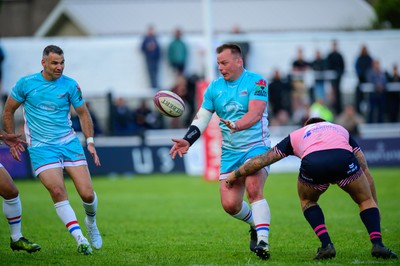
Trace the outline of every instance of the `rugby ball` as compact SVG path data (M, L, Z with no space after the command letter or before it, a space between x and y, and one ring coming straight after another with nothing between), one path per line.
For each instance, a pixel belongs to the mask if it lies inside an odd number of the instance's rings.
M170 117L180 117L183 113L185 110L185 105L182 99L176 94L170 91L162 90L156 93L153 98L153 102L157 110L163 115Z

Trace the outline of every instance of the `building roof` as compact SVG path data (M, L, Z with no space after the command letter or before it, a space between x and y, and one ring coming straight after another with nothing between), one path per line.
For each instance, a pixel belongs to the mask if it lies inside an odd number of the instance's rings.
M230 32L235 25L239 25L244 32L308 31L357 30L370 28L371 23L376 16L372 7L364 0L245 0L116 0L112 1L102 0L61 0L60 2L36 32L34 36L59 36L72 35L95 36L142 34L150 24L154 25L158 33L171 33L176 27L180 27L187 33L202 33L206 18L211 18L214 32ZM211 16L204 15L208 2Z

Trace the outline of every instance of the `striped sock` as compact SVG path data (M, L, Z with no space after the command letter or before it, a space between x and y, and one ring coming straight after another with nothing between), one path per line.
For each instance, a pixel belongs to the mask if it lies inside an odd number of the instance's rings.
M57 213L62 222L63 222L70 233L75 239L77 242L84 237L82 233L81 229L79 225L75 214L68 200L58 202L54 204Z
M380 220L379 209L377 208L368 208L361 212L360 211L360 215L361 219L365 226L368 232L370 237L370 241L374 244L384 245L382 243L382 239L380 225Z
M263 199L252 203L251 205L253 212L255 226L256 232L257 230L258 241L259 243L262 239L265 243L268 243L269 232L270 228L270 221L271 217L270 213L270 209L266 199Z
M252 212L247 202L243 201L242 204L242 208L237 214L233 215L232 216L237 219L241 220L249 224L254 228L255 226L254 224Z
M310 207L304 211L304 215L306 219L309 223L320 240L322 244L322 248L326 247L327 245L331 243L331 240L327 229L325 224L324 217L322 210L319 205L315 205L311 207Z
M22 237L21 226L22 208L20 199L18 194L17 198L7 200L3 198L3 212L8 221L9 226L12 240L15 241L19 240Z
M95 223L96 219L96 214L98 203L98 199L96 194L94 191L94 199L92 203L87 203L82 201L83 206L85 211L87 220L92 224L93 223Z

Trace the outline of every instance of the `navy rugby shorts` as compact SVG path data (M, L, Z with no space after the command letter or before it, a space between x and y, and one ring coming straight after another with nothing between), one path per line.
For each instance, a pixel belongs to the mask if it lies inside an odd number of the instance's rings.
M357 160L353 153L347 150L341 149L332 149L313 152L307 155L302 159L299 174L299 181L318 190L323 191L329 187L329 184L336 184L343 187L355 180L363 173Z

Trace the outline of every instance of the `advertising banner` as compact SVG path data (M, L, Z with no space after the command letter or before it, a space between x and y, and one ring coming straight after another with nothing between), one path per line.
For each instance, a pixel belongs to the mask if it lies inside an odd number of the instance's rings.
M131 144L123 145L109 145L105 146L97 145L96 149L100 157L102 166L98 167L95 166L91 157L86 148L84 149L86 154L89 168L93 176L100 175L133 175L137 174L146 175L156 174L183 173L194 176L203 175L204 179L208 181L213 181L218 180L219 174L221 140L218 127L213 128L209 127L206 133L194 144L186 155L182 158L178 157L172 160L169 154L171 146L169 142L164 144L160 143L156 145ZM362 148L370 167L396 167L400 166L400 138L384 138L380 139L357 139L357 141ZM21 162L15 160L11 155L7 146L4 145L0 147L0 162L7 170L14 179L25 179L34 177L31 166L28 151L21 154ZM300 161L296 156L290 156L271 166L271 173L286 172L298 172ZM277 139L272 142L276 143Z
M0 146L0 162L10 174L11 175L13 179L22 179L33 178L33 174L32 170L29 156L27 151L24 152L20 154L21 162L14 159L9 151L9 147L5 145L1 145L3 146Z
M178 157L172 160L169 154L171 146L142 146L106 147L96 147L96 149L101 161L101 166L99 167L95 166L89 152L85 149L87 159L89 168L92 175L115 175L119 174L130 175L139 174L168 173L172 173L176 172L183 173L185 172L185 167L182 158Z
M380 139L356 139L361 148L366 158L369 167L376 166L400 166L400 138L384 138Z

